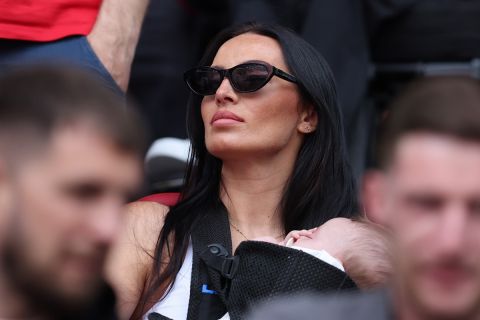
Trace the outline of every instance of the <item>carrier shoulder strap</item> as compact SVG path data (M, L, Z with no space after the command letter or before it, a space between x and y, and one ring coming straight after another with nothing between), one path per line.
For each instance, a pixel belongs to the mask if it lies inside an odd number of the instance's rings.
M201 258L201 254L212 244L220 244L225 251L224 254L230 256L232 247L228 216L226 209L220 201L217 206L211 210L209 210L195 227L192 233L193 262L189 306L187 319L192 320L216 320L222 317L227 311L225 306L225 302L219 289L220 284L213 285L214 281L219 283L222 281L220 273L213 273ZM212 289L214 286L216 290Z

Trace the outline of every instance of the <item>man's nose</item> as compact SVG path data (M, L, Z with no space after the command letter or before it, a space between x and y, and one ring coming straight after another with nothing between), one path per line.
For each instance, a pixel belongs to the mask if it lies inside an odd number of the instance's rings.
M465 239L467 238L468 224L468 210L465 206L459 205L453 205L447 208L442 214L442 216L438 231L437 244L441 250L443 252L447 254L455 254L465 246Z

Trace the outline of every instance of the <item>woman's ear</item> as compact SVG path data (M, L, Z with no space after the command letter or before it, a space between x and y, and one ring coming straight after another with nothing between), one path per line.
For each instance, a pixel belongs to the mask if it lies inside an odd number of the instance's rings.
M299 122L297 126L298 131L302 133L307 134L312 132L316 130L317 125L318 121L318 117L317 113L311 105L309 105L304 107L300 114Z

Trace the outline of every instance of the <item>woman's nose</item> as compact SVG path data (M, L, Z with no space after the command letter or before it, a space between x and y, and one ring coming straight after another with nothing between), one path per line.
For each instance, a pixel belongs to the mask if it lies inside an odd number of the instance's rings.
M238 99L237 93L235 91L232 87L230 82L228 78L224 76L224 78L220 85L215 94L215 100L218 106L219 105L223 105L229 103L236 103Z

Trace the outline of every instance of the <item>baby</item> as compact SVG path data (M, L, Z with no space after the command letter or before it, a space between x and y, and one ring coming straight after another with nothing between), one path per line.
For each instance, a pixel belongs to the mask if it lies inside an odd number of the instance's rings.
M321 226L310 230L291 231L284 240L278 243L272 238L264 237L255 240L275 243L304 251L346 272L361 290L381 286L387 281L391 273L391 252L389 236L388 232L379 226L364 220L352 220L344 218L335 218L328 221Z

